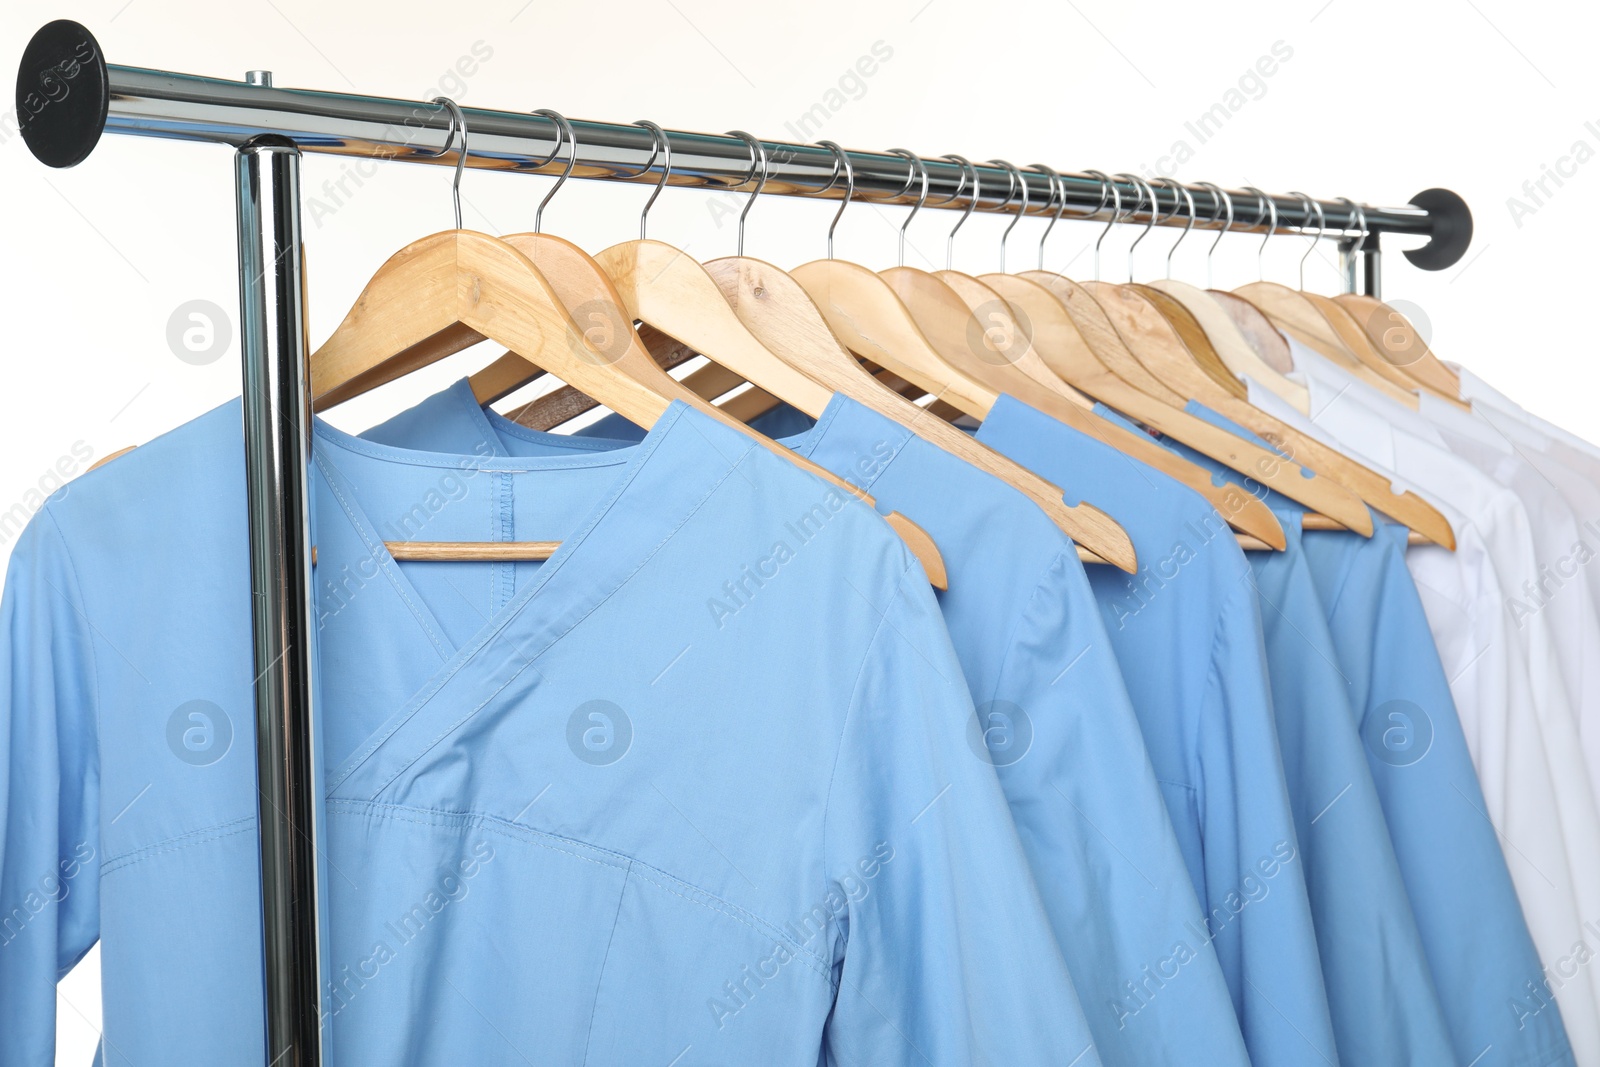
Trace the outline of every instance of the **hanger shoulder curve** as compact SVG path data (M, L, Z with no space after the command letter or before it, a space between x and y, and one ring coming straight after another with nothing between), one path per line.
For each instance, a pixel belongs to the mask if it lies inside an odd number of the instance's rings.
M834 334L855 354L888 370L980 421L996 402L999 393L952 371L941 359L932 344L893 289L881 277L865 267L839 260L817 260L792 269L789 273L809 294Z
M802 365L833 388L976 467L1012 485L1031 499L1070 537L1077 525L1073 509L1064 504L1063 491L886 387L869 373L842 347L812 304L814 320L803 322L776 297L792 286L792 296L810 301L800 284L773 266L757 260L728 257L705 265L743 321L782 357Z
M950 368L887 281L864 267L835 260L820 260L797 267L790 275L817 305L830 329L847 349L916 385L921 390L978 419L986 416L998 398L997 391ZM1102 560L1131 573L1137 572L1137 557L1127 532L1103 511L1088 504L1066 505L1059 490L1041 481L1024 479L1019 484L1067 534ZM935 427L937 416L920 407L916 432L1004 478L1015 478L1021 469L997 456L987 456L955 438L967 436L950 426Z
M1136 420L1160 407L1160 402L1139 392L1101 367L1096 373L1094 358L1064 306L1051 292L1032 280L1013 275L993 274L982 279L1013 304L1021 307L1028 318L1040 359L1056 373L1084 390L1088 395ZM1175 470L1179 480L1208 499L1232 527L1261 541L1263 546L1282 550L1286 545L1285 534L1276 516L1266 504L1250 494L1236 491L1236 487L1215 485L1207 472L1193 463L1185 462ZM1157 442L1149 442L1161 451L1171 453Z
M778 358L745 328L720 294L720 290L699 263L674 247L657 241L641 240L614 245L594 257L612 280L630 314L686 344L770 394L780 398L814 418L826 407L831 392Z
M1391 362L1373 343L1347 308L1329 297L1307 292L1304 297L1319 311L1365 368L1387 385L1384 391L1393 398L1414 410L1419 406L1416 394L1420 384L1402 369Z
M1237 319L1213 293L1185 283L1168 279L1149 283L1148 288L1162 292L1177 301L1195 317L1221 360L1236 378L1251 377L1303 413L1309 410L1309 395L1305 386L1291 381L1275 366L1263 357L1257 347L1259 340L1247 335ZM1283 365L1290 367L1286 342L1267 324L1266 330L1282 348Z
M1441 398L1461 404L1460 376L1432 352L1427 342L1404 315L1379 299L1363 294L1348 293L1332 297L1333 301L1345 310L1366 335L1380 356Z
M488 337L533 361L637 423L649 427L665 410L668 400L625 375L606 370L606 363L593 352L544 278L525 255L503 240L472 231L458 230L432 235L404 248L381 267L333 335L310 357L314 406L323 409Z

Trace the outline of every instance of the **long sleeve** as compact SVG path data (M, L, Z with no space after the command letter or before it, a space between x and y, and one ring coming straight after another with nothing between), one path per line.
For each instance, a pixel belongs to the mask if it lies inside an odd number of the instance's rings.
M1231 791L1209 789L1197 801L1203 828L1203 910L1254 1062L1264 1065L1338 1062L1307 888L1304 861L1295 828L1278 746L1256 602L1250 583L1240 582L1220 620L1214 643L1204 714L1213 718L1211 728L1203 728L1198 781L1234 784Z
M91 638L66 550L47 508L28 525L12 553L0 611L0 772L5 776L0 795L0 1019L0 1066L45 1067L54 1062L56 983L88 950L98 937L98 784Z
M1100 1063L1064 962L1058 950L978 728L973 708L932 593L914 565L888 604L858 677L828 798L825 855L831 879L822 894L849 903L834 939L836 991L826 1042L830 1063L1048 1065L1087 1067Z

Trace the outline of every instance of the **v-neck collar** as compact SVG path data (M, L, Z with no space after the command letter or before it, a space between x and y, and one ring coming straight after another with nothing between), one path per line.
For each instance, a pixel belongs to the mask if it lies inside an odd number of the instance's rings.
M314 458L333 485L355 483L376 464L386 476L413 470L420 488L445 471L499 472L536 478L540 472L581 467L618 467L616 480L530 581L432 676L417 693L326 779L330 795L391 741L459 674L493 645L502 651L478 671L507 683L625 583L658 551L735 469L755 444L740 441L676 401L639 444L600 453L550 457L468 456L414 451L373 443L345 434L317 419ZM354 526L367 549L389 574L397 590L408 591L409 584L359 503L347 492L340 501L345 518Z

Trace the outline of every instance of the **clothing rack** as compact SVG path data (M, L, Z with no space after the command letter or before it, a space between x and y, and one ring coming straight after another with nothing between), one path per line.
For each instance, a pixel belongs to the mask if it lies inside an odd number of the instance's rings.
M301 246L300 155L309 152L448 166L456 165L449 108L430 102L273 87L269 71L253 71L236 81L109 64L93 35L79 23L60 19L41 28L26 46L17 76L16 107L23 138L37 159L53 167L71 167L87 158L104 132L231 145L235 150L244 425L253 615L267 1061L274 1067L320 1067L323 1057L321 924L326 918L319 882L320 756L313 710L315 629L307 488L311 424ZM1199 226L1241 232L1323 234L1339 239L1347 290L1379 295L1382 234L1426 235L1429 243L1403 253L1415 266L1436 272L1459 261L1470 242L1473 221L1464 200L1447 189L1426 189L1405 206L1353 208L1350 203L1185 185ZM654 184L666 169L662 139L670 146L670 184L729 189L765 179L762 193L840 198L839 156L823 145L763 141L768 165L758 176L749 142L737 136L651 130L642 125L574 121L572 177ZM1138 182L1064 173L1057 184L1041 170L1023 170L1028 214L1180 226L1192 223L1171 185L1172 206L1151 205ZM544 115L463 107L470 138L465 166L525 173L561 174L568 164L556 120ZM1014 175L1004 167L928 158L924 207L1016 212ZM906 155L848 151L855 197L881 203L916 204L923 188Z

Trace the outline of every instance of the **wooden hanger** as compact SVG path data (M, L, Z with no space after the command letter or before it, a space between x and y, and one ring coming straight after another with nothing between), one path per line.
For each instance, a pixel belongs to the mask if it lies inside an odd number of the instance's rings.
M1408 407L1416 411L1419 403L1416 394L1419 384L1401 369L1388 360L1375 346L1347 309L1328 296L1307 292L1302 295L1324 318L1363 365L1394 388L1393 396Z
M1343 486L1369 505L1438 544L1454 548L1454 535L1441 513L1413 493L1397 494L1386 478L1221 389L1188 358L1185 342L1143 293L1103 286L1091 289L1121 329L1125 327L1144 341L1133 348L1136 356L1154 372L1219 413L1271 442L1275 446L1318 472L1328 483ZM1358 526L1345 523L1343 515L1330 516L1370 536L1370 520Z
M1274 282L1259 281L1238 287L1234 292L1257 308L1280 330L1392 399L1415 410L1417 399L1410 391L1414 384L1399 384L1391 376L1393 369L1383 360L1383 367L1375 367L1364 360L1351 346L1346 336L1329 321L1312 296Z
M541 260L553 271L548 281L525 255L512 245L480 234L469 236L506 248L520 263L495 264L473 257L457 266L466 272L459 287L458 318L484 337L493 338L530 363L536 359L558 377L638 425L649 428L675 399L740 432L774 453L875 507L873 499L824 469L759 434L701 399L661 369L639 342L630 325L601 349L594 347L565 311L567 299L579 307L598 307L597 301L618 302L617 294L606 291L606 276L596 268L587 267L581 250L557 238L541 238ZM413 547L401 541L396 559L542 559L553 550L548 543L483 543L460 548L460 555L451 556L452 546ZM892 512L885 518L923 563L932 585L947 588L943 563L929 535L903 516ZM518 322L517 285L538 284L550 306L544 321L531 324ZM370 284L351 316L370 307ZM318 357L335 342L332 338L313 359L313 384L316 392ZM518 235L516 240L524 242L536 235ZM506 267L497 274L487 269L496 266Z
M988 322L979 322L971 308L943 277L904 266L880 272L931 337L950 338L960 333L963 343L936 348L941 358L958 373L998 395L1003 392L1130 457L1194 488L1223 508L1227 505L1229 493L1212 484L1208 474L1140 433L1130 431L1093 413L1093 401L1049 373L1000 297L977 282L973 297ZM1003 349L993 346L991 329L1008 339ZM1055 381L1045 385L1023 366Z
M1164 384L1137 360L1103 308L1082 285L1050 272L1032 271L1013 276L984 276L995 287L1012 294L1004 277L1037 286L1066 313L1083 345L1070 344L1070 333L1063 329L1058 335L1061 342L1041 351L1044 357L1064 379L1127 416L1271 488L1325 516L1355 518L1366 515L1348 491L1306 477L1299 466L1278 453L1261 448L1184 410L1187 400ZM1019 289L1013 295L1028 308L1037 330L1039 323L1049 321L1049 305ZM1306 517L1316 521L1318 513Z
M1460 404L1460 375L1439 359L1405 316L1381 300L1364 294L1342 294L1333 298L1334 302L1347 311L1387 362L1398 368L1435 395Z
M1086 433L1180 482L1206 499L1231 526L1256 540L1250 545L1283 549L1285 542L1281 524L1266 505L1233 485L1215 485L1210 473L1140 433L1132 432L1091 412L1094 401L1053 371L1036 340L1045 336L1040 323L1031 321L1026 332L1017 324L1006 299L993 287L958 272L944 271L934 275L950 286L972 311L1000 320L1000 328L1016 339L1006 353L1015 356L1014 368L1029 379L1024 388L1008 387L1006 391L1064 421ZM1061 409L1066 418L1039 404ZM1043 388L1043 398L1032 399Z
M1402 315L1376 297L1350 293L1333 298L1368 338L1380 358L1389 366L1440 398L1468 407L1461 397L1459 375L1432 355L1426 342ZM1349 198L1340 197L1349 208L1360 235L1356 245L1363 245L1369 232L1363 207Z
M927 334L885 279L865 267L830 258L800 265L789 276L808 294L835 340L856 356L888 371L936 399L922 410L934 415L958 413L982 420L998 399L999 392L957 370L943 359L934 339ZM1065 506L1073 521L1067 529L1074 540L1103 560L1129 573L1137 573L1137 559L1130 537L1114 519L1088 502ZM957 343L952 337L940 337L938 343L949 345ZM943 322L934 324L936 329L951 328Z
M1024 275L987 274L980 279L1027 315L1039 355L1046 365L1065 382L1157 432L1184 442L1203 454L1270 487L1297 492L1303 479L1297 466L1222 429L1147 395L1110 372L1098 359L1063 303L1047 287ZM1225 494L1220 502L1213 498L1212 503L1233 526L1260 541L1260 547L1285 548L1283 529L1269 507L1257 498L1231 485L1212 488ZM1240 539L1243 547L1257 547Z
M804 264L788 273L814 301L831 332L851 353L896 375L960 413L981 420L998 400L998 392L957 372L940 357L933 344L886 281L864 266L827 259ZM1136 553L1125 531L1110 516L1087 502L1069 506L1074 517L1073 539L1109 563L1129 573L1137 573Z
M1286 339L1259 310L1247 301L1224 290L1209 289L1205 291L1233 320L1274 378L1283 377L1295 371L1291 348Z
M397 365L415 369L450 353L466 337L494 339L531 362L535 361L639 426L651 427L676 398L685 402L850 493L871 502L866 495L704 403L659 368L642 348L631 345L598 352L578 329L544 276L522 252L502 240L458 228L414 242L383 264L329 340L310 357L313 404L328 406L391 379ZM389 547L395 558L442 559L456 549L475 559L545 559L549 544L467 543L418 549L426 555L411 557L405 542ZM944 588L944 564L926 533L901 516L888 518L925 566L931 583ZM456 171L456 205L459 218L459 180L466 153L465 129L452 102L452 131L459 123L464 131ZM593 293L593 278L578 276L576 292ZM569 265L577 261L569 254L560 261Z
M819 311L799 283L771 264L741 256L711 261L706 268L742 321L784 358L821 383L906 428L923 439L1013 486L1031 499L1068 535L1072 537L1079 513L1065 504L1062 490L898 394L867 372L833 335ZM1079 554L1094 562L1107 562L1084 547Z
M714 280L724 301L748 330L780 359L831 394L841 392L991 474L1001 477L1035 501L1069 536L1075 533L1079 515L1065 504L1061 490L884 387L862 368L830 331L818 308L798 282L771 264L741 255L712 261L703 270ZM831 252L834 228L854 193L854 181L847 154L833 142L824 142L834 151L849 184L828 233ZM743 377L721 367L722 375L704 374L710 367L698 372L701 388L725 392ZM766 176L765 148L750 139L762 169L762 185Z
M1309 391L1305 385L1292 381L1265 359L1229 309L1210 292L1177 280L1165 279L1149 283L1150 288L1161 291L1179 302L1199 323L1217 354L1232 376L1242 379L1247 376L1259 382L1303 414L1309 412ZM1262 316L1260 321L1283 348L1283 359L1288 360L1287 346ZM1256 310L1245 301L1234 297L1237 303Z
M1093 402L1060 380L1040 360L1003 299L964 274L946 278L902 266L879 272L929 340L935 358L964 383L967 392L985 391L982 410L967 412L977 418L985 418L1000 394L1005 392L1083 433L1186 484L1213 500L1224 515L1230 512L1230 493L1213 484L1207 473L1141 434L1128 430L1093 413ZM979 323L973 308L950 286L950 279L968 289L986 319ZM1278 524L1265 525L1257 520L1256 526L1270 538ZM1001 348L994 345L994 329L1007 340ZM975 175L970 162L959 160Z

